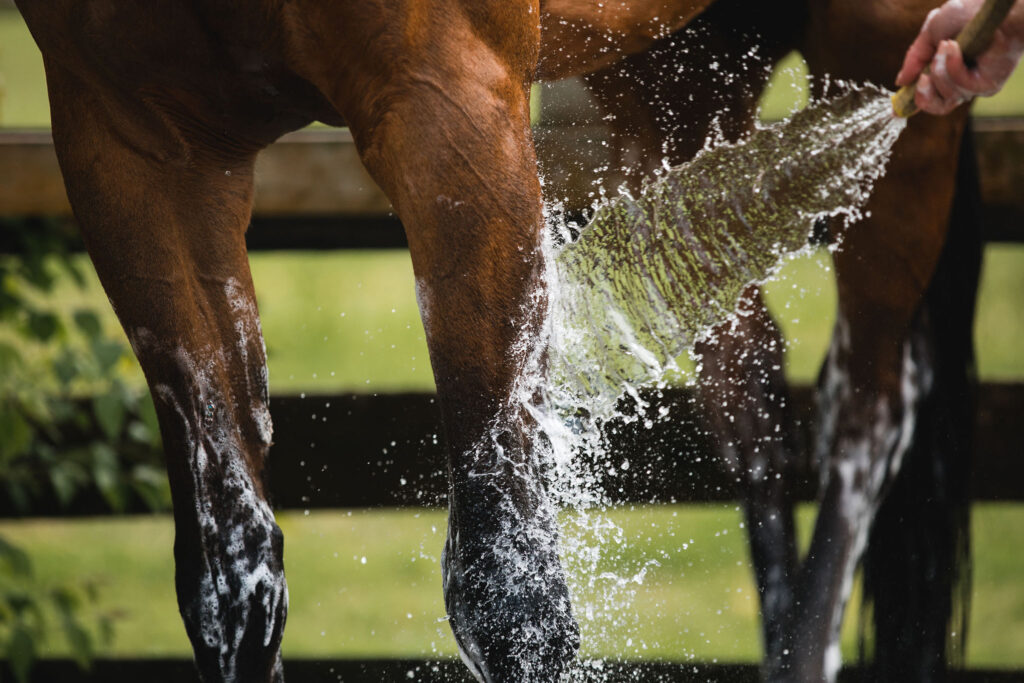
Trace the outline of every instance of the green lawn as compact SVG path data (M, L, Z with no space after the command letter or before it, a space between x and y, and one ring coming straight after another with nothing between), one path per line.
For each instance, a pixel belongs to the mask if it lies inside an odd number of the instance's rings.
M279 515L286 537L286 561L291 607L284 647L286 655L311 657L454 656L454 645L444 618L438 563L446 523L442 511L389 511L290 513ZM740 516L733 506L663 506L611 511L610 517L625 531L625 540L599 568L620 577L633 577L646 562L648 569L630 605L618 612L615 625L600 618L601 602L577 593L574 603L585 633L585 654L653 658L733 661L757 659L759 650L754 596ZM106 654L117 656L188 656L188 644L175 611L171 549L173 530L169 519L160 517L103 520L3 522L0 534L30 550L44 577L55 580L89 576L102 584L102 608L119 613L115 642ZM1014 506L980 505L975 507L975 586L968 661L971 666L1024 667L1024 605L1019 548L1024 547L1024 511ZM855 657L855 628L851 617L843 634L846 657ZM805 532L813 510L806 505L799 516ZM61 646L49 648L49 656L64 652ZM588 620L588 604L597 616Z
M406 251L254 253L251 262L268 350L272 393L387 392L401 390L432 390L433 382L415 300L411 265ZM834 317L836 290L826 254L821 252L787 263L779 279L767 287L767 298L789 341L787 364L791 380L813 382L828 344ZM1024 335L1024 245L994 245L987 247L976 327L980 376L986 380L1010 380L1024 378L1024 360L1019 341ZM111 334L122 334L86 258L80 257L89 282L83 292L67 281L54 296L56 308L69 311L86 305L100 311ZM141 386L141 372L133 362L124 371Z

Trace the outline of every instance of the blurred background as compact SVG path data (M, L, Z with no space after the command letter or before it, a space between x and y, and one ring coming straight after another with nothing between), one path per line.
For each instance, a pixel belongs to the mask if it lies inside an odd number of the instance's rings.
M0 403L0 497L9 496L12 513L0 522L0 649L19 671L35 656L191 657L173 594L172 529L162 471L144 456L158 441L141 374L86 257L78 252L62 223L0 215ZM288 510L278 516L285 535L291 609L284 644L285 657L431 657L457 654L444 617L438 564L446 524L442 509L408 508ZM395 248L315 251L259 251L250 256L268 352L272 402L280 397L433 391L433 381L415 300L408 252ZM757 607L740 515L735 503L623 507L611 514L624 531L627 550L608 561L627 567L659 558L637 587L631 628L585 644L588 655L754 662L759 656ZM1024 668L1024 511L1019 504L985 503L974 508L974 586L968 665ZM975 332L981 380L992 382L1024 381L1024 245L995 244L987 246ZM834 317L835 291L826 253L793 260L768 288L769 302L789 341L785 371L794 383L813 383L828 342ZM0 135L11 129L44 129L50 124L41 58L17 11L0 1ZM40 470L52 496L70 505L81 488L96 488L112 509L136 510L139 501L154 512L111 518L32 517ZM779 118L805 101L804 67L795 54L780 66L762 107L765 119ZM1024 116L1024 70L1001 95L975 104L977 116ZM70 420L94 436L69 441L51 433L53 420ZM856 655L856 609L850 609L843 643L847 658ZM799 513L805 537L814 511L808 504ZM346 443L319 443L316 447L344 452ZM303 452L277 453L275 457L304 458ZM390 444L415 451L417 444ZM542 104L534 107L543 125Z

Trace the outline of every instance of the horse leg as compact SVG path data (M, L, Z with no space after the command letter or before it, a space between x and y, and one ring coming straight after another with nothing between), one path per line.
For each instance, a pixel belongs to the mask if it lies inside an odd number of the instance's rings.
M286 617L287 593L282 563L283 539L266 499L265 467L271 436L265 356L244 243L250 211L254 150L250 154L189 147L148 104L120 99L114 89L94 80L87 82L47 59L54 139L69 196L98 275L143 367L159 417L174 505L177 600L203 682L283 681L279 647Z
M533 393L522 375L536 348L545 306L541 278L542 204L529 125L529 89L539 44L538 6L525 2L473 2L446 2L438 11L412 17L385 9L367 29L374 36L351 53L341 44L327 60L347 67L326 77L309 76L346 117L366 167L394 204L408 235L419 303L445 425L450 483L448 535L442 558L445 599L451 627L466 665L483 681L556 681L578 648L578 633L558 556L554 515L540 480L538 434L523 405ZM303 18L312 23L297 34L333 46L338 42L319 34L321 26L344 25L351 10L339 5L327 16Z
M408 234L422 316L444 419L449 451L449 522L443 562L445 600L452 628L464 660L483 681L556 680L579 644L557 551L555 522L539 478L537 434L519 404L517 383L538 338L543 306L539 265L542 218L539 186L528 131L527 84L520 80L506 101L489 97L484 85L457 70L449 75L459 83L460 101L451 102L428 89L415 88L391 94L394 118L367 135L353 125L363 148L366 165L392 198ZM460 109L488 100L486 110L466 119Z
M900 473L878 511L871 530L863 562L865 600L870 603L874 626L874 670L877 681L911 680L923 682L945 680L946 661L956 662L964 653L968 609L956 609L969 603L969 560L970 465L975 403L973 336L974 307L982 255L981 232L979 228L980 193L972 136L968 131L962 138L955 196L947 239L912 332L929 341L933 389L921 399L913 435Z
M711 339L698 345L701 361L699 396L704 418L710 426L711 442L724 466L734 477L744 512L755 578L761 602L762 633L766 668L782 656L786 618L792 608L798 564L794 518L796 460L799 448L796 425L789 406L789 392L783 376L783 344L778 328L765 307L758 288L752 287L746 292L738 319L717 330Z
M869 217L849 230L835 258L840 310L819 393L820 417L817 449L823 481L821 504L807 557L802 564L787 632L784 656L769 673L773 681L833 681L840 667L839 634L855 571L877 510L898 472L910 444L919 407L932 388L932 345L924 333L929 326L920 322L922 300L940 255L948 224L959 145L966 111L948 117L912 119L894 150L886 178L878 184L868 206ZM814 75L887 84L928 9L936 3L926 0L907 0L897 4L884 2L808 4L808 28L802 50ZM866 35L875 37L868 47L861 38Z
M775 62L790 50L803 20L802 9L794 3L765 6L746 0L719 0L684 31L654 45L647 53L630 56L610 68L588 75L585 80L607 114L620 158L611 166L621 168L634 188L667 157L672 164L683 163L700 150L716 125L719 133L732 140L749 131L756 117L757 102ZM797 559L793 514L793 478L796 430L788 403L788 391L783 373L783 343L777 326L764 306L758 287L747 290L739 317L715 330L709 341L701 342L696 349L701 359L698 398L716 455L736 478L738 498L742 501L760 599L766 661L781 657L783 621L791 606ZM719 66L713 71L706 67L711 61Z
M835 258L840 310L819 393L820 411L818 453L824 483L821 504L808 554L802 565L787 637L787 653L772 673L773 681L834 681L840 665L839 636L845 606L872 521L907 452L920 402L932 388L931 345L916 320L944 240L951 203L959 143L964 120L963 111L957 117L914 119L897 145L885 180L879 184L868 206L871 216L850 230ZM817 71L819 55L812 49L807 53L813 71Z

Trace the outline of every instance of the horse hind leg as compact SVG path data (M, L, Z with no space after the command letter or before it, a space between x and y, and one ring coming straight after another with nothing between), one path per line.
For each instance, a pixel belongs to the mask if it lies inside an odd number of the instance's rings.
M161 428L174 505L177 600L203 682L283 681L279 649L288 602L283 566L283 539L266 499L265 466L271 439L265 355L245 250L244 233L250 215L253 157L204 159L200 151L182 164L180 141L154 123L150 110L81 81L58 65L47 62L54 137L68 192L96 270L140 361L152 393ZM118 119L126 126L113 132Z
M744 513L755 579L761 603L762 633L766 666L782 657L786 618L793 606L795 582L798 566L794 517L796 460L799 446L795 421L789 404L788 389L783 378L783 343L777 327L768 312L757 288L753 287L746 292L741 315L731 324L723 326L712 339L700 345L702 371L699 395L705 419L710 425L711 439L724 468L734 477Z
M963 655L969 585L970 458L975 404L972 327L982 248L978 223L980 196L972 134L963 135L959 157L956 192L949 222L949 233L920 312L915 318L911 333L930 349L932 388L922 399L914 432L903 467L872 526L863 564L865 600L869 602L875 630L873 667L876 680L944 681L946 664Z
M840 666L839 634L856 567L864 550L872 524L908 453L922 403L932 392L933 347L922 333L922 301L940 252L948 222L957 147L963 119L914 121L901 139L886 181L878 186L869 206L871 216L847 234L836 256L839 314L819 393L820 411L818 454L825 485L810 547L798 577L795 604L788 627L786 655L772 672L772 681L834 681ZM930 191L910 208L904 201L908 179ZM912 235L904 227L917 222ZM916 222L904 214L912 211Z
M786 655L771 672L772 681L835 681L841 662L839 643L840 629L855 573L876 516L909 454L920 409L934 389L931 367L934 348L923 332L922 305L947 235L958 151L966 113L963 109L947 117L913 118L897 143L885 177L876 185L863 221L847 231L835 256L839 307L838 321L818 397L822 406L817 451L825 484L810 546L798 577L795 606L788 626ZM907 45L898 36L912 36L932 2L909 0L897 4L880 2L809 4L811 30L806 33L803 51L813 74L886 83ZM867 29L882 20L891 28L890 37L865 59L856 25ZM918 654L903 652L903 659L917 658Z

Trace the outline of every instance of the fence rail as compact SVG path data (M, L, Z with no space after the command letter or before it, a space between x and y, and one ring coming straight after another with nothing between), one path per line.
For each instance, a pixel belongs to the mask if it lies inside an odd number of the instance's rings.
M271 461L271 498L278 509L398 506L443 506L447 488L442 426L433 394L348 395L284 396L271 399L275 430ZM692 391L674 389L651 401L652 428L645 428L643 419L616 425L616 434L608 439L615 466L625 458L631 463L627 472L615 467L616 474L606 474L596 483L613 503L715 502L735 499L734 474L727 473L712 455L707 435L698 424ZM1024 384L984 384L979 392L976 418L975 461L974 499L978 501L1024 501L1024 440L1015 422L1008 418L1024 406ZM113 512L98 490L84 490L68 505L61 505L41 472L38 489L44 492L30 507L32 516L71 516L109 514ZM792 405L806 439L814 425L813 390L809 387L794 387ZM814 500L818 477L806 461L798 472L797 496L803 500ZM11 500L0 496L0 517L19 515ZM100 433L88 434L75 427L75 434L65 441L102 438ZM146 512L141 499L129 505L128 512ZM666 420L656 417L659 405L671 408ZM155 452L150 457L157 463L161 455Z
M442 434L434 398L423 393L378 396L278 397L272 401L277 440L272 461L273 496L280 508L302 508L442 504L445 494ZM405 246L404 233L387 200L363 169L348 130L308 129L285 136L262 154L257 164L254 218L247 239L251 249L317 249ZM609 477L600 483L614 502L689 502L727 500L734 496L733 478L718 467L694 418L690 394L672 391L666 400L673 408L673 421L658 421L650 431L626 425L612 444L616 455L631 459L630 477ZM985 232L989 241L1024 241L1024 136L1024 118L976 120L974 125L985 211ZM70 213L49 130L0 130L0 216L68 217ZM983 385L977 414L976 467L975 497L979 500L1024 500L1024 439L1012 426L1024 400L1024 385ZM556 196L582 196L590 189L591 176L580 171L606 163L605 130L591 118L580 125L557 125L535 129L547 183ZM58 505L55 496L41 498L31 511L43 515L96 514L110 511L100 494L95 492L80 495L70 507ZM805 432L813 418L810 389L797 388L793 397ZM807 467L801 475L800 497L814 498L816 474ZM9 501L0 501L0 516L16 514ZM6 246L0 229L0 252Z
M400 222L393 215L389 202L362 167L351 136L346 129L308 129L286 135L260 155L255 174L256 189L253 221L247 239L250 249L318 249L372 247L401 247L406 245ZM1024 118L976 119L975 132L984 209L983 222L987 240L1024 242L1024 163ZM70 217L70 212L49 130L0 130L0 216ZM580 169L600 167L609 163L606 129L598 125L566 126L536 127L539 158L551 196L568 198L577 205L587 205L586 194L592 190L592 175Z
M425 660L405 659L383 660L324 660L285 659L285 679L305 683L379 683L383 681L416 681L420 683L470 683L474 680L459 660ZM42 660L34 668L30 683L136 683L141 680L150 683L199 683L192 662L185 659L150 659L128 660L103 659L95 661L90 671L84 672L73 662L66 660ZM604 664L599 675L593 678L604 683L628 682L637 683L759 683L758 667L751 664L725 664L610 661ZM952 671L945 680L949 683L1020 683L1021 673L1009 670L962 669ZM869 679L861 668L849 667L840 672L839 683L861 683ZM12 680L8 666L2 665L0 670L3 680Z

